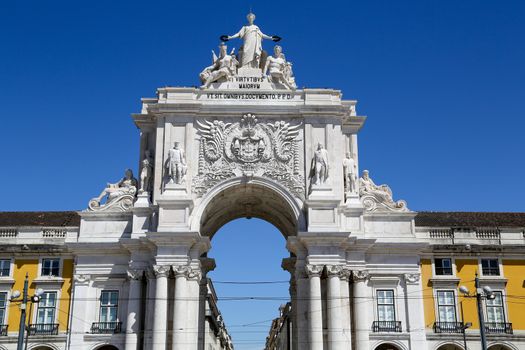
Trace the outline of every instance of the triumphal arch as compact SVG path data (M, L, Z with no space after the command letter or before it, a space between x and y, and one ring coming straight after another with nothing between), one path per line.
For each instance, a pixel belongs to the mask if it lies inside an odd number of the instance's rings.
M140 131L140 166L136 175L129 169L119 182L107 186L82 214L80 241L87 242L95 233L128 232L118 240L129 252L127 271L131 279L126 327L126 348L134 349L139 340L154 350L200 349L202 336L199 332L201 308L200 282L216 264L207 255L215 232L226 223L240 217L257 217L273 223L286 238L290 256L283 259L282 267L290 272L290 295L293 313L293 349L349 349L352 343L356 349L369 349L376 341L368 335L374 315L366 299L370 297L374 286L393 285L401 297L420 289L418 257L412 243L414 214L403 201L395 201L389 186L375 184L367 171L359 171L358 134L367 119L357 113L355 99L344 99L341 91L334 89L298 88L291 61L300 62L300 57L285 56L285 44L279 46L281 37L265 34L253 23L254 16L249 15L247 24L235 35L224 35L212 62L198 74L201 87L165 87L157 89L156 97L142 99L142 110L131 117ZM407 315L412 329L404 342L425 342L425 325L419 312ZM146 339L139 339L140 293L147 293L148 312L154 311L146 326ZM134 280L139 275L148 277L148 286L144 292ZM389 255L390 246L406 241L403 251ZM422 310L420 299L407 299L407 307ZM80 272L83 266L82 252L77 252Z

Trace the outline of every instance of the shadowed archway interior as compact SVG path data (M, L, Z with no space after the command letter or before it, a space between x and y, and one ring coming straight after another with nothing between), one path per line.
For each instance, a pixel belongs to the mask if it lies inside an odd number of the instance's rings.
M266 187L255 184L240 184L226 189L214 196L214 197L206 207L201 218L201 234L211 238L222 226L231 221L238 218L249 218L256 217L267 221L277 227L282 234L286 237L296 235L298 228L297 218L289 204L277 193Z

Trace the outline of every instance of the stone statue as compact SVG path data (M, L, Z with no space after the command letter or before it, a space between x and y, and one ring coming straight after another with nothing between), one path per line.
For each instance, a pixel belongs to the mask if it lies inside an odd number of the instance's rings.
M378 211L382 210L393 211L408 211L405 201L400 200L394 203L393 199L392 192L388 185L376 185L370 177L368 170L364 170L362 176L359 181L360 185L359 190L359 194L365 208L369 211Z
M283 55L281 46L277 45L274 48L274 55L267 58L265 66L263 70L263 75L266 75L269 67L269 77L272 82L284 85L287 88L292 90L296 89L295 79L292 72L292 64L286 61L284 54Z
M325 183L328 177L329 173L329 168L328 153L326 149L324 148L322 143L318 143L317 148L318 149L314 152L314 156L312 160L311 172L312 180L312 185L321 185Z
M262 51L262 40L265 39L276 41L276 42L282 39L277 36L269 36L263 33L254 23L256 16L252 13L247 14L248 25L243 26L237 34L230 36L221 36L221 40L227 41L236 38L241 38L243 41L242 50L239 50L240 58L240 67L261 68L260 63Z
M168 151L168 161L167 165L168 169L169 183L182 184L187 171L186 159L184 150L180 146L180 142L175 142L173 148Z
M226 78L226 79L235 75L237 70L238 61L233 54L234 50L229 54L227 54L227 46L223 43L221 43L220 47L220 53L218 59L213 51L213 64L207 67L201 72L199 76L202 84L201 88L207 88L212 83L222 78Z
M139 194L144 192L149 193L151 189L153 174L153 159L149 150L146 150L144 158L142 161L142 167L140 175L140 188Z
M343 161L344 184L345 192L348 193L353 193L356 191L357 173L356 168L356 164L355 160L351 157L350 152L347 152L344 160Z
M108 183L106 187L98 197L92 199L89 203L89 210L96 211L100 211L112 209L118 211L125 211L132 207L137 191L138 182L136 178L134 178L133 173L131 169L127 169L125 172L125 176L117 183ZM105 196L107 196L106 203L102 205L100 203Z

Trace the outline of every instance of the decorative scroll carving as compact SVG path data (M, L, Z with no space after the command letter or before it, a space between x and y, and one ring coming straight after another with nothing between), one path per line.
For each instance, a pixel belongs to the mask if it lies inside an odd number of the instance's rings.
M187 279L196 280L200 280L202 276L202 273L200 268L193 267L188 265L173 265L172 268L174 272L175 277L179 277L183 276L187 278Z
M418 273L408 273L404 275L405 281L408 284L416 284L419 282L420 278L420 274Z
M198 175L193 179L193 192L202 195L219 182L235 176L263 176L277 181L301 198L304 198L304 178L299 172L299 163L298 138L301 125L292 126L286 121L277 121L273 123L260 123L254 114L244 114L239 122L231 123L216 120L212 121L197 121L198 128L201 138L200 142Z
M322 265L317 265L307 264L305 267L306 274L310 277L320 276L323 270L324 266Z
M364 170L363 175L360 179L359 194L364 207L368 211L381 211L386 212L390 211L395 212L409 212L406 202L402 200L395 202L392 198L392 192L388 185L376 185L369 176L368 170Z
M91 281L91 276L87 274L75 274L74 277L74 279L76 283L85 284L89 283L90 279Z
M104 189L98 197L91 199L88 205L88 211L126 211L132 208L137 191L138 182L136 178L134 178L133 173L131 169L127 169L124 177L119 182L112 184L108 183L107 187ZM100 203L105 196L107 198L105 204Z

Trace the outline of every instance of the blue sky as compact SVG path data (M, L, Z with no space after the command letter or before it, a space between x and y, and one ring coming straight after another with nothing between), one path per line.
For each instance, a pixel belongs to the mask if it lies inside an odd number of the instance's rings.
M253 1L191 2L165 1L51 1L0 1L0 99L2 126L0 145L4 151L2 158L0 210L79 210L85 208L89 199L98 194L105 183L117 180L127 166L136 168L138 155L138 133L129 115L140 111L140 97L154 97L156 87L198 85L198 72L211 61L210 49L216 48L220 34L233 34L243 25L250 4L257 16L256 22L265 33L283 37L281 44L288 59L293 62L298 86L342 89L345 98L358 100L358 113L369 117L359 137L361 169L369 169L376 183L389 183L396 199L405 199L413 210L525 211L523 175L525 77L525 1L448 0L284 2ZM279 259L285 254L284 241L272 226L255 221L240 220L224 227L214 240L213 254L227 266L234 249L249 248L242 235L262 231L260 239L278 252ZM229 267L225 275L216 274L215 279L281 279L280 262L270 263L262 255L261 260L245 262L241 268L261 271L257 276L244 275L239 265ZM240 324L265 319L244 306L225 316L227 324ZM287 295L287 285L275 285L267 294ZM262 308L276 311L278 302ZM255 339L253 334L238 334L246 338ZM216 248L225 239L224 249Z

